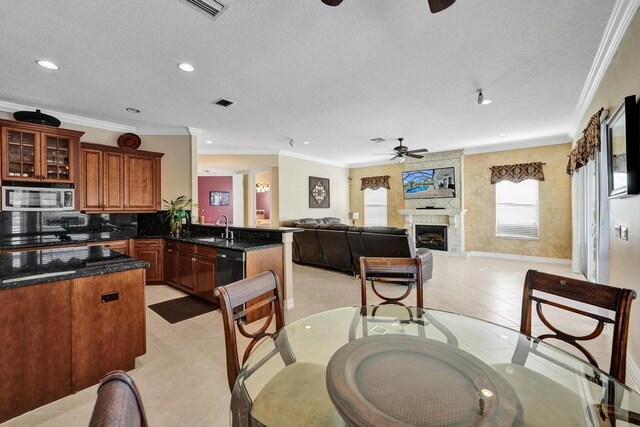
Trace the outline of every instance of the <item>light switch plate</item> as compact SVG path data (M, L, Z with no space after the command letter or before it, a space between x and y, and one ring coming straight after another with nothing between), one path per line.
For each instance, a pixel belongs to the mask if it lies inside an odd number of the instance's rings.
M622 227L621 228L621 238L627 241L628 241L628 227L624 226Z
M615 236L619 238L621 238L621 226L619 225L615 225Z

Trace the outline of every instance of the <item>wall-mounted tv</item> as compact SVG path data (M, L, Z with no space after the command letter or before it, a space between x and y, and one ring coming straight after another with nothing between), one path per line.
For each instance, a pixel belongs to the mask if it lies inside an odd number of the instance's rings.
M455 187L455 171L453 167L447 168L440 168L409 171L402 172L402 179L405 199L451 198L456 198Z

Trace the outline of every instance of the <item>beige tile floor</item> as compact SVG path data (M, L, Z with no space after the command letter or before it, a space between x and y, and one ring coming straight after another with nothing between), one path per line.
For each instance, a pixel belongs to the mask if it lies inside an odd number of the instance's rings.
M172 325L147 308L147 353L137 360L136 367L130 374L139 387L151 426L228 426L230 394L227 386L224 341L220 312L216 311ZM457 312L516 329L519 325L522 285L527 270L531 268L556 274L572 276L569 266L538 264L480 258L465 259L438 255L435 259L434 278L427 283L425 291L425 303L428 307ZM285 313L288 323L319 312L343 306L360 304L360 281L342 273L294 265L294 309ZM95 400L97 385L8 421L7 426L87 426ZM147 286L146 300L150 304L182 296L181 292L166 286ZM598 360L605 360L602 366L608 366L606 344L590 345ZM566 327L577 330L588 330L590 326L582 322L571 322L559 314L558 318ZM537 319L534 323L536 329L540 329L541 322ZM376 298L370 294L368 302L375 303Z

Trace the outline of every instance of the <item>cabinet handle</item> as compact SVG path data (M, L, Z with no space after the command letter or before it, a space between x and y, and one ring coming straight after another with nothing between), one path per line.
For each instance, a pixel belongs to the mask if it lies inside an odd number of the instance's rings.
M113 301L119 300L119 291L116 291L107 293L101 295L101 303L105 303Z

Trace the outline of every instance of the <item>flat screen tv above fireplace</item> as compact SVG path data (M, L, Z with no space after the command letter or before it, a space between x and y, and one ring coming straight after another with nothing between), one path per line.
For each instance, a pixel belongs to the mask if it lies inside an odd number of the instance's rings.
M409 171L402 172L402 179L405 199L419 199L442 198L455 198L455 170L452 166L447 168L439 168Z

